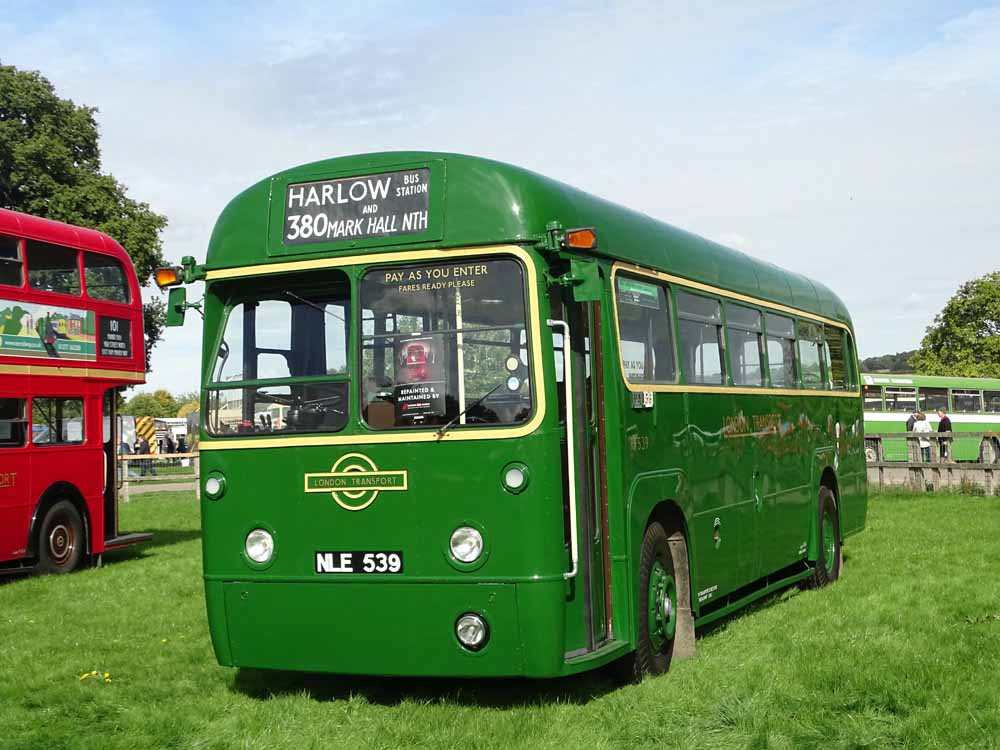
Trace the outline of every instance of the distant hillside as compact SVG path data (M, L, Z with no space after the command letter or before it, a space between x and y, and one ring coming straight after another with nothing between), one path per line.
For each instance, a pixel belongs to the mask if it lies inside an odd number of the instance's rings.
M889 354L865 359L861 361L861 367L863 372L882 373L901 373L912 372L912 368L907 363L911 356L915 354L917 350L912 350L893 354Z

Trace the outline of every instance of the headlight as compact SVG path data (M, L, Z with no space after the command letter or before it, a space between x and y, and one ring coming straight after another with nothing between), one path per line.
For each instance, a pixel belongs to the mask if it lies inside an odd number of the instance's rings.
M489 630L487 624L483 618L476 614L468 613L460 617L455 625L456 636L462 646L472 651L478 651L486 645L489 637Z
M460 527L452 533L449 544L451 553L456 560L465 563L471 563L477 560L482 553L484 546L483 538L479 531L470 527Z
M265 563L271 560L274 550L274 544L272 535L265 530L257 528L253 530L247 535L245 543L245 551L248 558L257 563Z

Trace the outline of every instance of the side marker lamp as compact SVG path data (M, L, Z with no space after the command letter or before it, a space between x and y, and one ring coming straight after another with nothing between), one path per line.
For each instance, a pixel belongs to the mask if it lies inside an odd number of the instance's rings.
M597 245L596 229L588 228L571 229L566 231L562 243L564 247L568 248L589 250L596 249Z

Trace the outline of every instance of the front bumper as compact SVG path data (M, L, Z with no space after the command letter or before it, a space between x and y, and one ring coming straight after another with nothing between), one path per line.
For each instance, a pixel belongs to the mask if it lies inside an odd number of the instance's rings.
M564 587L563 582L501 583L341 582L207 581L206 590L210 629L219 664L242 667L365 675L485 677L516 676L554 676L564 673ZM474 612L486 619L490 629L490 642L477 653L462 648L455 635L455 622L465 612Z

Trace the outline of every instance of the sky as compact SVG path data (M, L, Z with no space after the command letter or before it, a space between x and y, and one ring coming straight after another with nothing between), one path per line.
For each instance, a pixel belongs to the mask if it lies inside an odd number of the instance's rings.
M0 62L43 72L62 96L98 109L103 167L170 222L162 238L170 262L191 254L202 262L213 225L224 204L248 185L295 164L347 154L402 149L457 151L498 159L534 170L826 283L841 296L853 315L861 357L917 348L926 328L961 283L999 269L1000 250L1000 3L784 0L702 3L648 2L252 2L32 2L0 0ZM169 329L154 352L146 389L197 390L200 317L191 313L184 327Z

